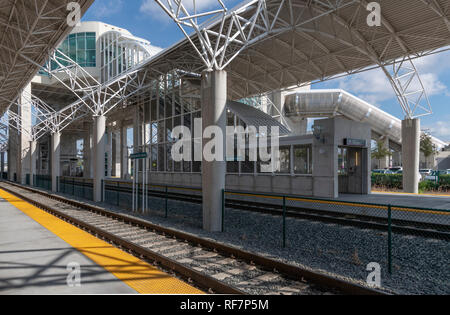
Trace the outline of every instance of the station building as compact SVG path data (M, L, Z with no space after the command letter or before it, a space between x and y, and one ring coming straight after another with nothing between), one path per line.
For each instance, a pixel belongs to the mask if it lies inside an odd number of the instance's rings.
M372 140L382 140L387 149L404 153L394 162L385 158L382 168L401 161L406 164L404 182L408 184L407 191L416 191L418 178L412 170L419 167L418 152L420 125L417 119L401 120L342 90L311 90L307 82L342 73L343 69L361 69L373 64L373 58L353 58L345 40L333 42L349 55L346 65L324 48L331 40L327 35L320 39L325 43L317 46L318 40L297 40L305 34L288 33L299 43L295 56L285 57L293 51L283 36L275 39L277 49L268 54L265 40L249 46L245 56L229 60L233 64L220 70L205 69L204 55L196 54L192 45L199 45L199 39L181 41L163 51L123 29L99 22L85 22L72 30L36 77L23 90L17 102L9 108L10 127L8 153L8 176L10 180L32 185L44 178L51 183L52 190L58 191L58 182L67 177L82 177L92 183L94 201L102 200L103 179L199 187L203 189L204 228L208 230L218 230L220 221L221 192L225 189L253 192L287 193L296 195L335 198L341 193L370 194L371 146ZM237 156L227 156L227 161L207 161L201 158L175 162L170 152L177 140L171 135L174 128L181 125L193 130L195 119L201 119L204 128L215 124L223 130L227 127L279 127L280 168L270 174L262 170L263 161L249 161L247 150L243 159ZM326 70L307 60L303 51L315 50L320 47L316 58L332 58ZM293 63L290 67L299 69L284 73L278 59ZM147 153L144 160L132 160L131 153ZM248 7L244 14L250 14L258 7ZM287 7L280 11L284 15L293 8ZM444 142L434 139L439 146L446 146ZM349 29L338 23L343 32ZM264 27L260 26L258 32L264 33ZM20 117L20 127L14 118ZM391 59L399 57L392 52ZM214 23L207 27L218 28ZM406 141L409 147L401 146Z
M372 139L383 139L388 147L397 152L401 151L401 121L365 102L341 90L311 90L309 85L302 88L287 89L233 102L227 101L226 121L228 126L280 127L280 169L271 174L261 171L261 161L248 161L248 148L244 160L230 159L226 162L226 188L245 191L281 193L320 197L338 197L339 193L370 194L371 144ZM130 156L133 152L148 152L148 161L136 169L142 182L144 170L146 181L153 183L202 187L202 161L175 162L171 155L171 149L176 139L172 138L172 128L182 125L192 130L194 119L202 117L201 90L201 77L192 73L174 70L155 78L147 88L136 96L128 99L106 116L105 177L131 181L135 166ZM46 66L53 71L65 66L71 66L63 57L69 57L86 71L91 80L102 83L107 82L159 53L160 49L151 45L148 41L136 37L126 30L99 22L84 22L79 26L75 27L58 48L62 57L59 62L49 61ZM72 124L61 133L57 177L76 177L93 178L93 119L88 115ZM52 172L51 135L45 135L31 147L33 141L26 141L26 134L11 130L10 144L8 152L9 179L26 183L33 181L33 176L50 176ZM27 94L36 96L57 111L77 100L77 96L67 90L70 79L64 71L55 74L41 70L23 92L23 102L20 114L25 124L33 125L31 102L27 102ZM307 125L311 118L316 119L310 131ZM26 150L34 150L34 155L26 154ZM385 161L383 166L388 168L391 162ZM12 143L21 143L20 149Z

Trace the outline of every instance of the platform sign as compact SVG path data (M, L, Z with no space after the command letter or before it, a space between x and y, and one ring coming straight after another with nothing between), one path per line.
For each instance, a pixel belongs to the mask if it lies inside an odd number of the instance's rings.
M344 139L344 145L346 146L350 146L365 147L367 144L366 140L362 139L353 139L348 138Z
M130 158L133 159L146 159L148 156L147 152L138 152L140 153L135 153L130 155Z

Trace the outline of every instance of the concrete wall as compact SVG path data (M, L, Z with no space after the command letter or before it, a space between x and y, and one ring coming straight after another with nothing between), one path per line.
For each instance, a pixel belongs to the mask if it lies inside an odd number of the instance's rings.
M436 169L441 170L443 170L450 169L450 151L445 151L443 152L439 152L439 153L436 158Z
M313 196L313 178L309 175L298 175L294 176L288 175L278 175L274 176L270 175L255 175L251 174L247 175L227 174L226 177L226 189L253 192L281 193L308 196ZM201 187L202 182L200 173L150 173L149 183L154 184L163 184L184 186L191 187Z
M314 136L313 151L313 159L314 163L313 178L313 188L314 196L319 197L335 198L339 196L338 161L338 147L344 145L344 139L348 138L353 139L359 139L367 141L365 149L370 153L371 135L371 127L367 124L357 122L341 117L334 118L315 121L315 126L321 130L319 140ZM370 194L371 190L371 180L369 175L371 170L371 156L367 153L365 166L366 164L367 168L363 179L364 181L362 185L364 193Z

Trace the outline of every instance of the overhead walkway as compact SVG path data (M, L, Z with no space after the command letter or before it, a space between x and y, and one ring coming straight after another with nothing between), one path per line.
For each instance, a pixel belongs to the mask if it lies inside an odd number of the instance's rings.
M298 92L287 95L285 100L284 113L287 118L300 117L326 117L342 115L352 120L369 123L375 135L379 137L384 136L388 137L392 145L401 146L402 141L401 128L401 120L380 109L341 89L331 89L329 90L315 90ZM449 144L432 136L433 141L439 149Z

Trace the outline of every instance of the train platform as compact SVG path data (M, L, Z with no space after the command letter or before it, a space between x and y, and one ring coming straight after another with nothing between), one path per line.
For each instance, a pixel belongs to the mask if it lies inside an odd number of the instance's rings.
M413 207L435 209L450 210L450 195L424 194L391 193L374 191L369 195L361 195L341 194L337 200L342 201L359 202L364 203L385 204L383 205L389 204L398 206Z
M4 191L0 190L0 294L165 294L199 294L201 291L159 270L153 266L95 237L90 234L35 207Z

